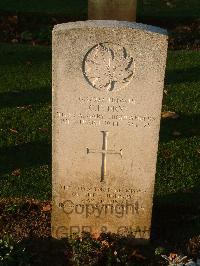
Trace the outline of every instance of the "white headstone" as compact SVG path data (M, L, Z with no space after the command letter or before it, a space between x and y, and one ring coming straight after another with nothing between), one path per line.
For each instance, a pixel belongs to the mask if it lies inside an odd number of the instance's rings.
M158 143L164 78L167 50L167 35L166 31L156 27L133 23L113 21L88 21L56 25L53 31L53 200L52 231L53 237L60 238L75 233L86 231L96 234L103 232L111 232L125 235L130 233L137 238L148 239L150 235L152 207Z

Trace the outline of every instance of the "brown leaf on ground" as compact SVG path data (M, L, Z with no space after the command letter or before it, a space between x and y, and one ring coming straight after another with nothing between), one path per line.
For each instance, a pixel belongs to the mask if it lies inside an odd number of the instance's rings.
M20 176L21 172L21 170L19 169L14 170L11 174L13 176Z
M15 16L8 16L8 22L12 24L17 24L18 22L18 16L14 15Z
M47 212L51 211L51 207L52 208L50 204L46 204L48 205L44 205L42 208L42 212Z
M101 242L102 246L108 248L110 247L110 245L108 241L104 240L102 241Z
M50 212L42 212L41 210L43 206L51 205L51 202L48 201L42 202L31 199L16 199L8 198L6 199L0 199L0 215L2 218L2 222L1 226L6 229L4 230L6 231L0 230L0 239L6 234L12 235L13 240L20 241L26 238L35 237L35 238L46 237L51 237L51 217ZM11 204L12 207L15 203L18 207L16 212L10 212L6 211Z
M17 133L19 132L15 129L10 128L9 130L13 133Z
M131 256L137 258L135 259L143 260L147 260L145 259L147 258L142 255L138 253L138 250L134 250Z
M12 39L11 42L14 43L18 43L19 42L18 39Z
M171 158L173 155L171 151L169 150L162 150L161 153L164 158L167 159Z
M177 131L173 131L172 135L176 137L181 136L181 132Z
M169 258L170 260L174 260L177 256L177 254L175 253L170 253Z
M168 7L173 8L174 6L171 2L167 1L166 4Z
M167 119L167 118L170 119L178 119L180 117L177 113L170 111L165 111L161 113L162 117L162 118Z
M194 134L198 134L198 129L196 128L190 128L189 130L188 128L188 133L194 135Z
M168 95L168 91L166 90L164 90L164 94L167 95Z
M42 132L48 132L50 130L47 128L40 128L38 129Z

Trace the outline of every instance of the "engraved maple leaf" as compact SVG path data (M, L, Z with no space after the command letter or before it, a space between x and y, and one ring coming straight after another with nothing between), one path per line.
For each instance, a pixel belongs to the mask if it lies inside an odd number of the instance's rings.
M99 44L88 53L85 63L85 75L90 84L97 89L111 91L115 89L118 84L119 87L124 84L130 81L130 80L133 75L134 64L133 59L130 55L128 55L125 48L117 45L111 47L107 44Z

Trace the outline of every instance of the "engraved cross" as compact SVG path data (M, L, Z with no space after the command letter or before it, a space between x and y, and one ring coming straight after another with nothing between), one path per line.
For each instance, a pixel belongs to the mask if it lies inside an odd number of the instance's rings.
M87 154L92 153L101 153L102 155L102 159L101 176L101 181L102 183L105 179L107 170L107 154L113 154L120 155L122 159L122 148L119 152L112 150L108 150L108 144L107 146L108 140L108 136L109 132L107 131L101 131L103 135L103 141L102 150L91 149L87 148Z

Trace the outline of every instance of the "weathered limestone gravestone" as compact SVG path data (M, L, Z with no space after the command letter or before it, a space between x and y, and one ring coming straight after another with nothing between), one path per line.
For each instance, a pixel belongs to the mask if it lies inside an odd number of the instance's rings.
M88 18L92 20L97 20L101 19L110 20L133 21L136 21L137 0L88 0Z
M53 31L53 200L52 231L53 237L60 238L75 233L86 231L96 234L103 232L112 232L126 235L131 233L137 238L148 239L150 235L152 204L156 166L157 151L164 77L167 51L167 35L165 31L159 28L135 23L112 21L89 21L56 25Z

